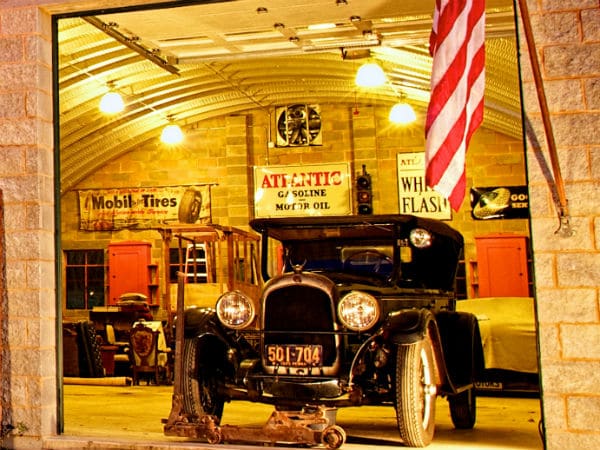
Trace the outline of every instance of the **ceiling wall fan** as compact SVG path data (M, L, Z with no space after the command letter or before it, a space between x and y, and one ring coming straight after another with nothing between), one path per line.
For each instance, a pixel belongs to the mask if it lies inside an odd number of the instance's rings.
M296 104L276 108L277 143L277 147L307 146L318 145L322 145L321 120L320 109L318 105Z

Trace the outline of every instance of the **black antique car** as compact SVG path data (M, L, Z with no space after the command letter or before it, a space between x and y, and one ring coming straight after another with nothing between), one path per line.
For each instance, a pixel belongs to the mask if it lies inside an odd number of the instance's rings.
M225 401L243 400L273 404L277 410L304 410L320 406L331 408L365 405L388 405L395 408L400 437L407 446L422 447L431 443L434 432L436 396L447 396L453 422L456 428L473 428L476 418L474 381L482 366L482 352L477 321L472 314L455 311L455 282L458 264L463 252L463 237L443 222L404 215L354 216L254 219L250 226L262 236L260 271L265 282L259 299L254 299L236 290L224 293L213 308L186 308L182 357L181 401L184 414L193 418L209 415L221 419Z

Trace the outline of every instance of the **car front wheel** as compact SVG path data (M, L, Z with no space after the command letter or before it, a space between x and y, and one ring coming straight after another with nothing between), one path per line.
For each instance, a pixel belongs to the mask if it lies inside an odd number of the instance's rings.
M200 367L198 363L197 350L197 339L185 339L183 351L182 395L183 399L183 406L185 413L194 416L200 417L204 415L211 415L216 417L218 422L221 420L224 406L224 397L218 393L218 385L221 378L217 369L213 367L205 366Z
M435 423L436 387L432 345L430 340L426 338L413 344L407 345L401 345L397 346L395 403L397 420L400 437L407 446L416 447L424 447L429 445L433 438Z

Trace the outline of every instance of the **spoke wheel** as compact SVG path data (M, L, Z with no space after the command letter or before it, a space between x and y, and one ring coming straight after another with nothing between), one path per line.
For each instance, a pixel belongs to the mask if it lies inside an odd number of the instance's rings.
M208 367L199 368L197 354L197 343L196 339L185 339L183 351L183 366L182 389L183 405L185 413L191 415L199 417L206 415L212 415L216 417L219 423L223 414L224 402L224 398L218 393L219 377L218 370Z
M430 444L433 438L435 422L436 391L432 345L430 339L425 339L414 344L408 345L401 345L397 347L396 371L396 388L395 403L398 427L400 436L406 445L414 447L424 447Z

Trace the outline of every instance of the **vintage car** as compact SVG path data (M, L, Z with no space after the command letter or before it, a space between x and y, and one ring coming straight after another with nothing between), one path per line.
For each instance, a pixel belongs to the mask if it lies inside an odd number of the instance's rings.
M356 216L254 219L249 225L262 236L260 271L265 281L259 299L254 299L236 289L222 294L213 308L186 308L184 319L185 324L181 383L183 410L191 417L212 416L221 419L225 402L242 400L272 404L278 410L300 410L324 405L333 408L366 405L386 405L394 408L400 437L406 446L425 447L431 442L434 432L436 396L447 396L453 424L458 428L473 428L476 416L474 382L482 367L482 351L477 320L471 313L455 311L455 282L458 265L463 253L463 237L444 222L405 215L366 215Z

